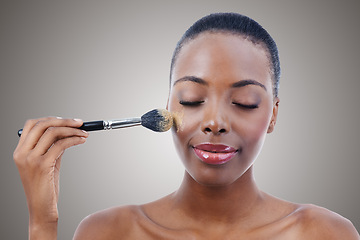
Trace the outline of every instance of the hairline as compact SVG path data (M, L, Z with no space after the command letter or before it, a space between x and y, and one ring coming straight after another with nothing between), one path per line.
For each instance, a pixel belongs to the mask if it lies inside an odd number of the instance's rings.
M195 34L184 38L181 38L178 44L175 49L173 56L174 56L171 63L170 74L170 86L169 90L171 91L171 84L172 80L173 70L176 64L179 55L183 47L200 36L206 34L216 34L231 35L241 37L245 40L249 41L257 47L261 47L265 52L266 56L268 60L268 64L269 72L271 76L272 87L274 98L275 96L276 81L275 70L275 66L273 66L272 58L270 49L265 42L260 39L256 39L256 38L248 34L238 32L233 30L212 28Z

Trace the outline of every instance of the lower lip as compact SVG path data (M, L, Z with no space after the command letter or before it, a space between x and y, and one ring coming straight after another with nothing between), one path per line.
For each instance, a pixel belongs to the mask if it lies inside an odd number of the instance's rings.
M199 159L208 164L215 165L219 165L224 164L231 160L235 155L237 151L224 153L218 153L210 152L198 149L199 148L193 148L195 153Z

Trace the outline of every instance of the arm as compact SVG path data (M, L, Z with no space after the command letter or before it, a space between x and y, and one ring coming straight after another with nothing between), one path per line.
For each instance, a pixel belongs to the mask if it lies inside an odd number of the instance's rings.
M40 119L28 120L25 125L20 139L18 145L15 150L13 156L19 172L26 196L29 213L29 239L45 239L49 240L57 238L58 211L57 206L59 194L59 173L62 155L67 148L84 143L89 134L77 128L82 125L82 120L66 119L62 119L50 117Z

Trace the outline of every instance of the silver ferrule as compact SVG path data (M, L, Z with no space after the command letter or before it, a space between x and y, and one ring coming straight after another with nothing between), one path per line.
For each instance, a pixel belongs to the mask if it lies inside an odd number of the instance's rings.
M106 130L113 129L130 127L134 126L141 125L141 118L128 118L130 119L112 120L105 120L104 123L104 129Z

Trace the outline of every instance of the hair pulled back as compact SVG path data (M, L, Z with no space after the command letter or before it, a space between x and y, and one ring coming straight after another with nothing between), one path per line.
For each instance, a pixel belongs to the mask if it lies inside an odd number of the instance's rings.
M273 79L273 93L276 98L278 95L280 76L280 64L278 50L275 42L268 32L258 23L254 20L246 16L236 13L213 13L202 18L195 22L184 34L177 44L171 61L170 78L179 53L184 45L195 38L202 33L209 32L214 32L227 33L240 35L256 44L261 44L267 51L269 55L270 66Z

